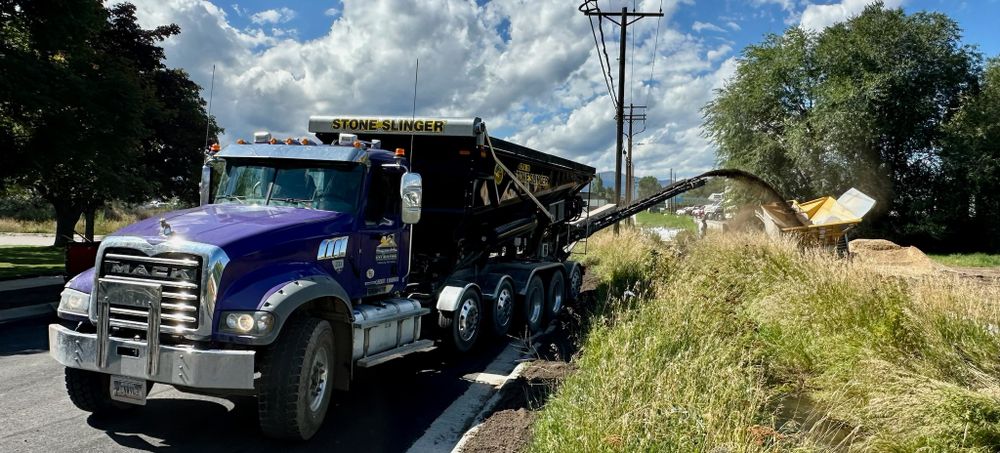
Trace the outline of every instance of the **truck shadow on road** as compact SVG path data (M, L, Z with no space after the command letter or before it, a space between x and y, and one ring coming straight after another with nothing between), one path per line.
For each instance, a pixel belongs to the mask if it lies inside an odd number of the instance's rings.
M103 431L121 447L150 451L332 451L403 452L418 439L442 412L473 384L463 379L464 375L480 371L502 351L505 344L494 344L473 355L458 356L438 350L403 358L368 370L356 370L351 391L334 393L330 410L319 433L310 441L302 443L277 442L263 437L257 426L256 401L252 398L237 399L233 402L216 398L182 395L172 390L161 392L155 387L146 406L111 417L91 415L86 421L90 426Z

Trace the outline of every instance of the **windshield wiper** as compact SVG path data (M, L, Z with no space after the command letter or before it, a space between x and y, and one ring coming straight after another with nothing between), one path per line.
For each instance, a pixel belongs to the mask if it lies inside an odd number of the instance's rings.
M243 204L246 197L247 196L237 195L223 195L216 198L219 199L230 199L238 201Z
M270 197L270 201L280 201L294 203L305 202L309 202L313 201L312 199L296 198L295 198Z

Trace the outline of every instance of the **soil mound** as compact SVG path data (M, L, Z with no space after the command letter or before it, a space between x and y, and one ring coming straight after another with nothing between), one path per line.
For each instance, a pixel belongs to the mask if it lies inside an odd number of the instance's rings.
M937 270L937 265L919 249L911 246L905 247L883 239L857 239L850 241L849 247L854 259L865 263L897 267L904 267L919 272Z
M525 450L531 439L531 427L536 416L534 412L522 408L515 410L505 410L495 413L481 425L479 434L471 438L469 442L461 448L461 453L473 453L520 452Z

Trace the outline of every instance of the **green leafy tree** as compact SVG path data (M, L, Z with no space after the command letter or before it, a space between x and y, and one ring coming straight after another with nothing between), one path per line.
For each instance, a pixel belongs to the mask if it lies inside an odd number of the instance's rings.
M639 200L647 198L659 192L662 188L658 180L653 176L646 176L639 179L637 193Z
M1000 59L993 59L988 64L982 79L981 90L967 98L961 108L946 126L947 139L942 150L942 173L939 177L940 186L949 188L940 192L939 203L956 208L943 211L938 221L952 225L954 241L967 250L1000 250L1000 164Z
M793 27L780 36L770 35L760 44L746 48L734 77L704 109L706 134L718 145L718 165L751 171L777 188L787 198L805 199L839 193L853 186L875 197L879 203L866 220L884 235L896 238L931 241L944 238L947 226L929 221L941 209L954 209L936 202L942 159L943 125L956 110L965 94L976 90L981 57L973 48L962 44L959 26L945 15L936 13L904 14L901 9L885 10L880 2L867 7L861 15L816 34Z
M590 192L594 198L603 198L605 195L606 189L600 176L595 176L590 186Z
M107 8L96 0L0 0L0 54L0 125L4 126L0 136L10 143L10 164L0 168L3 181L28 187L51 203L57 216L56 245L60 245L73 235L74 226L83 213L91 213L108 200L140 201L154 195L192 197L191 190L181 188L195 179L203 151L205 125L208 120L197 88L182 71L166 69L160 41L180 32L174 24L146 31L137 25L134 6L126 3ZM212 123L210 133L215 134L220 130Z

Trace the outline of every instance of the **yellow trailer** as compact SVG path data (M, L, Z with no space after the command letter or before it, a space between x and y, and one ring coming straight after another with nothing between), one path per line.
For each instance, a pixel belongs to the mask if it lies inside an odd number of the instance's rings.
M782 234L795 234L802 238L803 242L823 246L839 248L844 247L846 252L846 233L862 221L863 216L874 206L875 200L858 190L852 188L836 199L828 196L805 202L791 200L785 205L774 203L762 205L755 214L764 224L765 231L774 236Z

